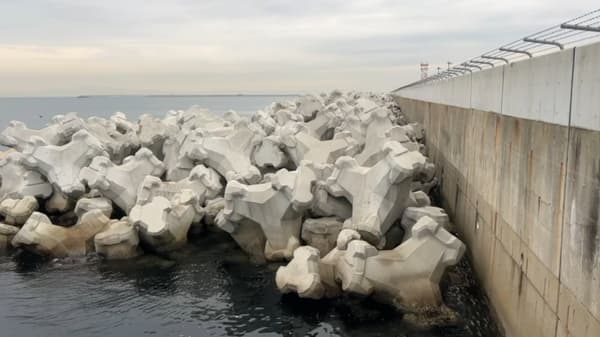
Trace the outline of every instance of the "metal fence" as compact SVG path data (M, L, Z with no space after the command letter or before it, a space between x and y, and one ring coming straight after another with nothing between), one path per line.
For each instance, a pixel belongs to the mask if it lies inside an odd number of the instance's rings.
M394 90L395 91L405 88L433 81L445 80L451 78L468 74L488 68L542 55L565 49L566 48L586 44L600 40L600 8L555 26L543 30L484 53L436 74Z

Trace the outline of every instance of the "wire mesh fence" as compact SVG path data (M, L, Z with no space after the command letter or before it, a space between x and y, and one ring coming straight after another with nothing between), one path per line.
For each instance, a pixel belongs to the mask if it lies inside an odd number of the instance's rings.
M600 8L557 25L543 30L506 44L502 46L460 63L436 74L397 89L397 90L434 81L444 80L501 65L558 51L570 47L582 45L600 41Z

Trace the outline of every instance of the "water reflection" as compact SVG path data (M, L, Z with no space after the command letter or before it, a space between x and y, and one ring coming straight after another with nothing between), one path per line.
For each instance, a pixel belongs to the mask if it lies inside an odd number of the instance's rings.
M7 336L138 336L147 335L168 336L478 336L493 336L496 331L475 283L456 281L466 276L468 272L454 272L444 293L447 302L467 318L462 324L421 330L407 324L396 310L369 300L352 297L334 300L317 301L301 299L294 295L281 295L275 287L274 276L277 264L254 266L225 234L208 233L201 237L193 239L185 249L167 256L145 256L133 261L105 262L92 257L76 260L46 260L24 253L0 259L0 285L3 295L0 299L0 323Z

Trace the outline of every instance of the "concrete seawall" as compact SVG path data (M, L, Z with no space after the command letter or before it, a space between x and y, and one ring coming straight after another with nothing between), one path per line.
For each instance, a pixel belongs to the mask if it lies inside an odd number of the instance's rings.
M600 42L447 80L405 88L396 92L398 102L410 120L421 122L425 126L429 155L438 165L442 199L470 250L470 257L508 336L528 337L545 336L599 337L600 331Z

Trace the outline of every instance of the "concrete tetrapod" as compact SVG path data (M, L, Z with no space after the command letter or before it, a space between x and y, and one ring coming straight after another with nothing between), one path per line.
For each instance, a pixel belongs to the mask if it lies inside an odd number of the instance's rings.
M78 200L75 206L74 212L79 219L86 213L92 210L98 209L106 216L110 218L113 211L112 203L109 199L100 197L95 197L91 198L82 198Z
M166 252L182 247L187 241L187 233L197 213L194 208L195 198L192 190L187 189L182 191L177 197L170 200L161 196L157 196L138 202L131 210L129 217L130 221L139 229L140 240L153 250L159 252Z
M313 216L320 217L327 217L334 216L342 220L346 220L352 216L352 206L346 198L342 197L335 197L328 193L325 181L317 181L313 189L314 200L310 212Z
M42 198L48 198L52 193L52 187L40 173L30 170L23 165L24 156L20 153L16 152L11 152L4 158L0 160L0 175L1 179L0 190L0 200L7 198L14 198L19 199L28 196L32 196Z
M439 284L444 272L447 267L457 264L462 257L466 249L463 243L447 231L439 224L429 217L423 217L413 226L411 238L392 250L380 251L366 242L359 240L351 241L343 256L336 263L336 276L341 282L343 290L364 295L375 294L379 300L390 302L399 307L409 311L430 307L437 307L441 305L442 301Z
M365 131L365 146L362 152L356 155L355 157L359 164L363 166L372 166L381 158L378 158L378 153L382 151L384 143L389 140L386 136L386 131L390 129L393 126L389 117L389 111L383 108L378 108L372 110L369 114L367 120L361 122Z
M31 137L42 138L45 144L56 145L62 145L69 142L73 134L79 130L83 129L84 125L83 121L77 117L76 113L70 113L65 115L58 115L52 118L51 124L41 130L29 129L24 123L17 121L11 121L8 126L0 135L0 145L2 145L13 148L19 151L23 151L27 147Z
M261 137L248 128L247 123L243 122L236 123L235 131L226 137L205 137L201 138L197 145L184 152L181 155L190 159L203 163L217 171L229 181L234 180L239 180L251 183L257 183L261 178L260 171L251 162L251 155L254 149L261 141Z
M424 216L413 228L412 238L392 250L379 251L367 242L357 239L351 239L345 243L346 249L336 248L318 262L319 251L312 247L299 247L294 254L294 258L287 266L278 268L276 279L278 287L282 292L297 292L300 297L315 298L338 296L340 290L366 296L373 295L376 300L392 304L408 311L418 311L424 308L438 307L442 304L439 283L446 268L456 264L462 257L465 251L465 245L430 218Z
M21 247L34 253L53 257L82 256L94 251L93 239L95 235L103 230L108 224L110 219L103 214L100 210L93 210L83 215L77 224L71 227L65 227L54 225L46 215L38 212L34 212L12 240L12 245L16 247Z
M106 151L113 162L120 163L127 157L133 153L141 145L138 137L134 130L122 130L126 132L119 132L115 123L107 119L96 117L89 117L85 124L85 129L88 131L101 142L103 147Z
M183 179L188 176L194 165L191 161L186 166L180 166L179 155L182 144L190 133L183 133L175 137L168 138L164 141L162 150L163 156L163 163L165 166L165 181L177 181Z
M38 209L38 204L37 199L32 196L27 196L21 199L4 199L0 204L0 212L4 217L4 222L9 225L15 225L20 226L24 224L34 211Z
M343 223L334 217L324 217L326 218L306 219L302 226L301 237L308 245L314 247L320 252L320 256L325 256L335 247L338 236L342 228Z
M366 130L366 125L356 116L351 114L346 116L343 120L341 124L336 128L335 132L338 133L343 132L349 132L352 138L359 146L363 146L365 144Z
M193 201L192 205L196 214L194 222L199 222L204 214L203 207L206 201L216 198L222 191L223 187L220 181L220 177L214 170L203 165L197 165L190 173L188 177L176 182L162 182L159 178L151 176L147 176L139 187L137 195L137 203L145 204L151 200L156 196L161 196L169 200L181 200L185 192L189 190L193 192Z
M21 151L26 147L27 143L31 137L35 136L43 139L45 143L56 145L60 143L60 137L58 134L58 124L52 124L40 130L28 129L25 123L18 121L10 121L8 126L0 135L0 145L13 148L16 150Z
M294 250L300 245L300 233L302 221L302 214L293 207L291 190L286 186L275 187L271 182L254 185L245 185L235 181L230 181L227 186L225 192L225 207L221 217L219 217L218 226L231 234L238 244L252 256L259 258L263 252L266 259L271 261L291 258ZM258 228L261 229L266 241L263 247L257 247L261 242ZM251 243L243 242L249 238Z
M121 112L116 112L110 117L110 121L114 123L118 132L125 134L131 132L133 132L137 134L138 128L139 127L137 123L132 122L127 119L127 115L125 113Z
M310 135L322 141L329 134L333 135L332 131L341 124L341 119L334 112L327 110L322 110L317 113L315 118L305 124L306 127Z
M377 108L370 112L367 120L362 122L365 126L366 131L365 136L365 146L362 152L355 156L356 159L361 166L366 166L370 167L374 165L385 156L384 144L389 141L396 141L403 145L408 151L415 151L419 149L414 143L410 142L409 138L405 135L404 131L401 127L392 125L390 118L390 114L389 110L382 108Z
M225 199L222 197L218 197L211 200L206 201L204 208L203 206L203 211L204 215L202 220L205 225L212 226L216 226L216 219L220 212L224 209L225 205Z
M315 201L314 188L318 182L322 182L330 176L333 170L333 166L328 164L316 164L307 160L303 160L295 171L291 171L284 169L279 170L274 174L265 175L265 180L271 181L274 187L278 189L287 188L291 194L291 201L294 207L298 211L303 211L311 208Z
M141 255L141 250L139 247L139 239L137 229L129 222L127 218L124 218L119 221L113 221L107 226L105 230L97 234L94 238L95 251L106 259L111 260L128 259Z
M261 126L261 127L267 135L268 135L272 134L276 127L277 123L275 119L268 112L264 110L260 110L256 112L256 113L252 115L251 120L252 122L256 122L257 124Z
M263 138L261 142L252 154L252 161L257 167L262 168L269 168L271 167L277 169L281 168L288 164L288 158L282 150L283 145L281 144L280 137L276 136L270 136Z
M141 146L150 149L157 158L162 159L162 150L164 141L168 138L175 136L179 130L177 127L165 124L162 120L147 114L145 114L139 117L137 132Z
M192 106L181 114L179 123L183 131L199 130L204 134L208 136L225 136L229 134L233 131L233 123L229 120L220 117L206 109L198 106ZM232 114L226 113L229 117L236 118Z
M342 157L336 161L334 172L327 180L327 190L335 196L345 196L352 204L352 218L347 220L344 224L344 228L356 229L361 235L363 239L377 246L382 237L396 220L400 217L409 196L412 177L425 164L425 157L418 152L410 152L397 142L388 142L384 144L385 157L372 167L361 167L354 158Z
M299 297L306 298L319 299L323 297L325 292L321 279L319 268L320 253L318 249L310 246L303 246L296 249L293 254L293 259L285 266L280 267L276 273L276 285L282 293L286 293L293 292L297 293Z
M297 110L304 118L305 122L312 120L317 112L323 108L323 104L319 98L313 95L306 95L297 99L296 107L297 105Z
M85 191L85 187L81 182L79 178L80 171L85 167L96 157L105 157L108 161L108 155L103 149L101 143L88 132L84 130L80 130L72 136L72 140L68 144L60 146L52 145L48 145L40 138L36 137L32 137L29 145L23 152L25 156L24 164L28 167L36 170L43 174L48 180L52 184L58 188L64 194L71 198L75 198L81 196Z
M64 213L69 211L73 209L74 203L74 199L70 198L57 187L53 185L53 192L51 196L45 201L44 207L47 213L51 214Z
M302 160L306 160L311 161L316 164L333 164L339 157L346 156L351 156L355 154L359 148L357 144L351 137L349 133L337 133L332 140L328 140L322 141L312 136L306 131L300 131L294 135L290 135L282 137L285 150L296 165L300 165Z
M401 224L404 231L404 241L410 238L412 234L412 228L421 218L426 216L432 219L442 226L443 228L447 229L449 222L449 218L447 214L444 209L438 207L430 206L423 207L408 207L405 209L401 219Z
M19 231L19 227L9 225L0 223L0 256L5 254L12 248L11 242L16 234Z
M196 165L195 160L186 155L196 150L202 142L205 136L200 130L190 130L182 132L175 136L166 139L163 145L163 160L166 170L166 181L177 181L183 179L188 176L190 172Z
M150 150L143 148L137 151L135 155L125 158L122 165L116 165L110 161L107 157L95 157L90 166L83 169L80 176L81 180L86 183L89 187L98 189L103 195L111 200L125 212L128 213L135 204L137 199L137 191L139 186L147 175L160 176L164 171L164 165L153 154Z

